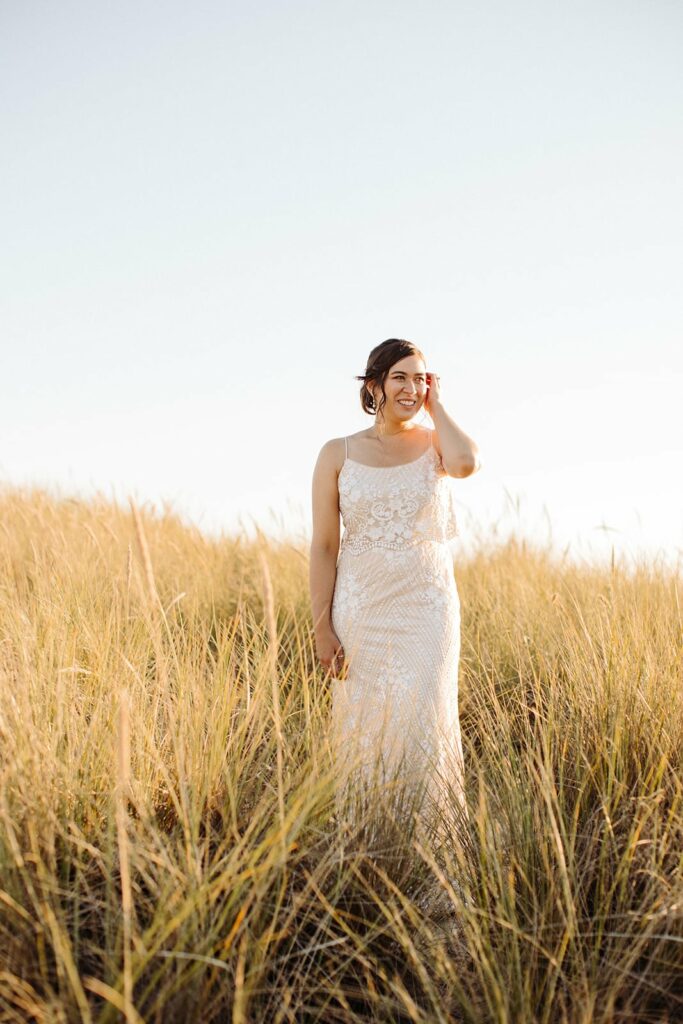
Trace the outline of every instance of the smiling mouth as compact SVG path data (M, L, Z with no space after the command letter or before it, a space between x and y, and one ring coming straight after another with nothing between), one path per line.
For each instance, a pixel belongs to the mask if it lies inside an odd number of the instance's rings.
M413 400L398 400L398 403L407 406L405 407L411 406L411 407L415 405L417 401Z

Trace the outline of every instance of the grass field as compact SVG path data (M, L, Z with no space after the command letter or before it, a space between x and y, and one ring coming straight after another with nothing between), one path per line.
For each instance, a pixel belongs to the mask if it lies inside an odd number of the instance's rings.
M308 592L308 550L295 544L240 537L209 540L171 514L56 498L36 490L6 489L0 496L0 1022L434 1022L673 1022L683 1020L683 623L680 575L658 565L578 567L514 540L488 546L455 567L463 612L460 698L469 816L440 846L387 810L379 795L365 819L335 813L335 773L326 740L333 681L316 665Z

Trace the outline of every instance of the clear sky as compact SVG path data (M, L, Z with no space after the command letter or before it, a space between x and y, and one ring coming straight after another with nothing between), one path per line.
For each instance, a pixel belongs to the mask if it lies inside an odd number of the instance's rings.
M304 535L310 528L310 477L322 443L372 424L360 408L356 380L372 347L390 336L413 340L439 375L447 411L479 445L484 468L471 479L453 481L461 514L462 552L479 531L517 531L585 554L683 552L683 365L681 281L683 225L683 5L676 0L587 2L300 2L6 2L0 5L0 322L1 328L0 481L170 505L208 531L262 527Z

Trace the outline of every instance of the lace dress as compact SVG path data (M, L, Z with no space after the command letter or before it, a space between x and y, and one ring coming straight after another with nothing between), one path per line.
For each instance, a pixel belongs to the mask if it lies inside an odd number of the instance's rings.
M429 446L417 460L394 467L370 467L347 457L337 478L343 527L331 613L332 626L342 644L347 664L346 676L332 679L332 725L340 782L349 781L348 769L360 767L367 779L377 779L376 771L426 786L426 791L442 806L464 805L462 748L458 712L458 669L460 649L460 604L448 542L458 534L451 478L445 474L430 431Z

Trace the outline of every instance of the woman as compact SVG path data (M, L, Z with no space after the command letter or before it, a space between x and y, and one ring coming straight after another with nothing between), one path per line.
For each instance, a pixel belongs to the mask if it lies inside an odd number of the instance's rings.
M458 714L458 666L460 647L460 607L448 542L458 533L449 477L465 478L480 469L477 445L452 421L441 400L438 375L427 372L423 353L409 341L389 338L371 351L360 391L362 409L374 417L373 425L352 435L327 441L320 451L312 478L313 531L310 558L310 582L317 657L335 678L332 699L332 724L340 770L347 766L396 771L402 780L424 784L439 805L443 796L452 810L455 801L464 811L462 750ZM416 424L416 415L424 408L434 422L434 430ZM340 510L345 529L340 545Z

